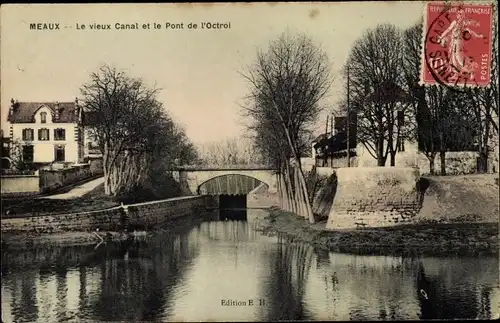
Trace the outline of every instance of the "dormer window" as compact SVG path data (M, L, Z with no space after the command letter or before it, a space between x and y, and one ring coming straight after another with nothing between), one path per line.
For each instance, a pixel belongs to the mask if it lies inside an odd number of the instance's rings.
M40 115L41 119L41 123L46 123L47 121L47 113L45 112L41 112Z
M49 139L49 129L43 128L44 129L39 129L38 134L38 140L43 141L48 141Z

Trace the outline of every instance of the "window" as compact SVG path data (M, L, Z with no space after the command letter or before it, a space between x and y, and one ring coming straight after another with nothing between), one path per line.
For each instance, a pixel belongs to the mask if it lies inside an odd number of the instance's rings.
M49 139L49 129L43 128L44 129L39 129L38 134L38 140L43 141L48 141Z
M41 119L41 123L46 123L47 121L47 113L45 112L41 112L40 115Z
M22 160L25 162L33 162L34 158L34 147L31 145L26 145L22 147Z
M23 129L22 134L22 139L25 141L33 141L34 139L34 131L35 130L27 128L29 129Z
M10 157L10 148L8 143L3 142L2 147L2 153L1 157Z
M61 162L65 161L65 147L62 145L56 145L55 148L55 154L54 152L55 157L55 161L57 162Z
M54 129L54 140L62 140L62 141L66 140L65 137L65 129L61 128L57 128L59 129Z

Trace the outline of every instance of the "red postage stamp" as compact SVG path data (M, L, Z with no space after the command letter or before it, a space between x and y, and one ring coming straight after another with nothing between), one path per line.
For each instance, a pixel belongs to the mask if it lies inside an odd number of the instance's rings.
M474 86L485 87L489 86L491 80L492 34L493 12L493 5L481 4L449 3L426 3L426 9L423 30L424 34L423 53L420 84L431 85L439 84L447 86Z

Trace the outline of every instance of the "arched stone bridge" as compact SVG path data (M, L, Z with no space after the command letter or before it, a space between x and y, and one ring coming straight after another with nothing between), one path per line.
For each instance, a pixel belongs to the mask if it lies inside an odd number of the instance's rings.
M273 168L266 166L235 166L217 167L189 166L178 167L176 176L184 191L184 193L198 195L245 195L255 190L259 187L266 186L269 193L275 193L277 190L277 183L276 172Z

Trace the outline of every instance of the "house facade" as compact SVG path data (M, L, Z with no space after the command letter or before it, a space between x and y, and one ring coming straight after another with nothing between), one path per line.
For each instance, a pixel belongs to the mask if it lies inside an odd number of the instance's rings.
M84 159L84 132L82 120L82 111L76 98L74 102L19 102L12 99L8 115L8 120L10 128L10 134L13 144L20 144L20 156L24 162L41 165L55 163L67 163L71 164L82 163Z
M2 143L2 151L1 155L2 163L1 169L6 169L10 168L11 163L10 156L11 145L11 141L9 137L5 137L3 129L1 129L0 134L0 139Z
M347 138L345 128L346 122L345 117L335 117L335 125L330 133L327 132L315 139L312 145L313 155L316 161L316 166L325 167L347 167L346 146ZM419 167L421 174L426 174L430 173L430 164L429 160L419 148L418 143L405 137L398 141L394 138L397 143L396 147L395 164L398 167ZM448 150L445 156L446 174L469 174L478 172L480 159L479 153L477 148L469 148L469 150ZM355 151L351 158L350 163L350 167L373 167L377 166L377 161L373 155L373 151L369 151L364 144L355 140L355 138L351 138L350 145L350 149ZM498 173L500 168L499 163L499 138L498 133L492 130L489 134L487 169L487 173ZM439 172L440 163L439 156L436 156L434 160L435 171ZM405 122L404 116L398 112L397 120L403 127ZM355 122L351 129L349 137L356 132ZM387 157L386 165L390 166L390 157ZM497 125L499 123L497 115L494 120ZM384 152L387 149L386 142L384 142Z

